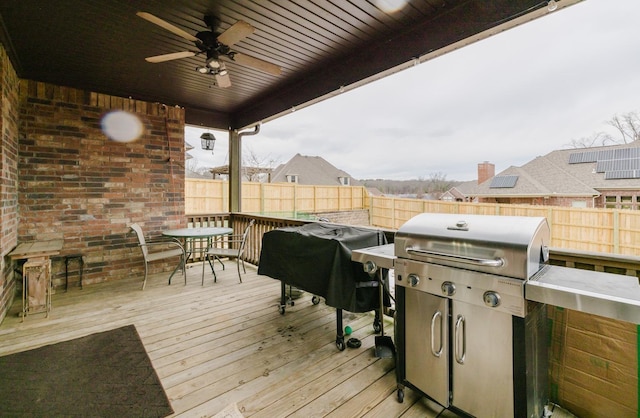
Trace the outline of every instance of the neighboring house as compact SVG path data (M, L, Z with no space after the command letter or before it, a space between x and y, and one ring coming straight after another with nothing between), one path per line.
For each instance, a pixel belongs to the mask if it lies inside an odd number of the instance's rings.
M611 146L557 150L544 156L540 156L520 167L513 166L481 182L464 195L474 201L485 203L504 203L599 208L611 208L640 210L640 140L628 144Z
M305 156L297 154L287 162L277 167L273 171L271 178L271 183L283 183L281 182L296 183L306 185L331 185L362 186L361 182L352 178L349 174L344 171L337 168L322 158L317 156Z
M368 191L369 196L378 197L386 196L377 188L373 187L366 187L367 193Z
M438 200L453 202L470 202L471 200L468 194L473 191L478 184L476 180L469 181L463 182L458 185L451 188L442 194Z

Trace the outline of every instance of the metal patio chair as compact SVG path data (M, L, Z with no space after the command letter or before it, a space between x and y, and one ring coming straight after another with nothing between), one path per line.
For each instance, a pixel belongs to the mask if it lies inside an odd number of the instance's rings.
M213 266L212 261L215 262L216 258L221 263L224 270L224 264L219 260L222 258L236 259L238 275L241 284L242 280L240 270L240 264L242 264L243 272L246 274L245 266L242 257L246 247L246 243L251 229L255 223L255 219L252 219L241 235L237 234L228 236L228 239L216 242L209 248L205 254L205 260L203 263L202 280L202 284L204 284L204 273L207 262L211 265L214 276L214 283L217 279Z
M155 261L178 257L180 258L180 262L174 269L169 278L169 284L171 284L171 280L178 268L182 268L185 284L186 286L186 260L184 247L177 240L145 240L144 234L139 224L133 224L129 227L136 233L143 256L145 268L145 274L142 289L143 291L146 284L148 273L148 263Z

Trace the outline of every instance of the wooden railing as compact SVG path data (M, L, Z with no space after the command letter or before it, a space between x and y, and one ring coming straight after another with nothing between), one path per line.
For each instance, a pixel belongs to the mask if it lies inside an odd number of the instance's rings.
M237 235L244 230L252 219L257 220L249 235L245 249L244 260L254 265L258 265L261 250L262 236L269 231L278 228L290 226L300 226L307 222L293 219L283 218L275 218L239 213L232 214L226 213L217 213L213 214L203 214L187 215L187 223L188 227L231 227ZM206 239L201 240L196 240L194 243L196 249L204 248L206 245ZM201 261L201 257L198 251L195 251L190 261Z
M303 225L312 221L308 221L285 218L279 218L239 213L219 213L213 214L187 215L187 222L190 227L205 226L230 226L236 231L243 231L252 219L257 220L249 237L245 254L245 261L258 266L263 234L277 228ZM582 269L606 272L640 277L640 257L629 255L621 255L565 249L553 247L550 250L550 264ZM389 243L394 241L394 229L383 229ZM196 255L195 261L199 261ZM373 228L379 230L382 228Z

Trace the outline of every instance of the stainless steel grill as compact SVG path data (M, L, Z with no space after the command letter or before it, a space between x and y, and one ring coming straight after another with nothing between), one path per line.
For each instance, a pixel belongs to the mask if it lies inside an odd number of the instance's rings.
M548 265L549 226L544 218L435 214L421 214L406 222L395 235L395 244L353 250L352 260L363 263L366 272L372 273L380 269L395 269L396 318L395 322L396 370L398 382L398 400L402 402L406 385L459 413L479 417L546 417L548 367L547 360L546 304L640 324L640 286L636 277Z
M398 397L402 401L405 386L410 386L444 406L461 413L479 417L542 417L547 401L547 350L545 340L546 310L543 304L525 300L525 282L541 270L548 260L549 228L544 218L433 214L423 214L415 217L403 225L395 235L396 330Z

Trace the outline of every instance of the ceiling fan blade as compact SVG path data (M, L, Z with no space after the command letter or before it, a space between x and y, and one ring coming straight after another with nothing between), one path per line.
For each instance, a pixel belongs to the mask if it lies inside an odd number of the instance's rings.
M136 15L179 36L189 41L198 42L198 38L179 28L149 13L145 12L137 12Z
M247 22L240 20L235 23L225 31L216 38L218 42L228 46L231 46L245 38L250 35L255 31L255 28Z
M281 68L277 65L261 59L247 55L235 52L232 52L229 56L230 59L240 64L252 67L261 71L274 75L281 75Z
M154 56L149 57L145 58L146 61L152 63L159 63L167 61L190 57L197 55L197 53L190 51L181 51L183 52L178 52L160 55Z

